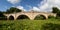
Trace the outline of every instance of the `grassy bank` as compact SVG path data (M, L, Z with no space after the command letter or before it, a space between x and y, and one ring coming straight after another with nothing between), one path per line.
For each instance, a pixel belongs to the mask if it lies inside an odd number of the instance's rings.
M4 21L0 20L0 30L42 30L42 25L46 24L46 23L59 24L60 24L60 23L59 19L50 19L46 20L21 20L11 21L13 20L9 21L11 20L6 21L2 20Z

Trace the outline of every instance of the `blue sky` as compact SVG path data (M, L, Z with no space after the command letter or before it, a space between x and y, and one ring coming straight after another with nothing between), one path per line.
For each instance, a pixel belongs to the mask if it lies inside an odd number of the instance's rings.
M0 11L5 11L11 7L15 7L19 9L26 10L24 11L28 10L32 10L42 12L52 12L52 7L58 7L60 10L60 3L59 5L60 1L60 0L0 0Z
M36 6L37 8L38 4L43 0L20 0L18 3L14 4L11 3L7 0L0 0L0 11L5 11L11 7L14 6L23 6L25 8L23 9L29 10L29 7L27 6L32 6L30 7ZM13 0L11 0L11 1L12 1Z

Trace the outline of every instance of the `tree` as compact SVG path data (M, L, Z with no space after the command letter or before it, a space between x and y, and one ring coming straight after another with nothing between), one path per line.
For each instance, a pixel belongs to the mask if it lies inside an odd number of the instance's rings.
M60 19L60 10L56 7L51 8L54 10L52 12L57 14L56 17L56 18Z
M53 10L52 13L56 13L60 10L56 7L53 7L52 10Z
M12 13L17 12L15 13L20 12L21 12L21 10L17 8L13 7L9 8L11 9L7 9L6 13Z
M60 16L60 11L58 11L57 14L57 16Z
M6 16L3 15L3 12L0 11L0 20L6 20L7 19Z
M56 18L60 19L60 11L58 11L56 17Z
M3 13L0 11L0 17L4 17Z

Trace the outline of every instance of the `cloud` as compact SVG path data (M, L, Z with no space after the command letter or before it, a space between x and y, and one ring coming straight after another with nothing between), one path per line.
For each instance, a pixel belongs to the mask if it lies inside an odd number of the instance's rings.
M24 9L23 6L17 6L18 9L22 9L23 10Z
M41 6L39 6L40 10L44 10L48 12L50 11L51 12L52 11L52 7L59 7L60 9L60 3L59 5L60 1L60 0L44 0L41 2L43 2Z
M33 7L33 9L31 10L37 11L41 10L37 7Z
M20 9L21 10L26 11L23 6L17 6L16 8Z
M20 2L22 0L6 0L12 4L15 4Z
M60 3L59 5L60 1L60 0L43 0L39 3L41 4L38 4L37 12L38 11L49 12L53 11L52 10L52 7L58 7L60 10ZM37 8L33 8L35 9ZM35 11L36 11L37 10L35 10Z

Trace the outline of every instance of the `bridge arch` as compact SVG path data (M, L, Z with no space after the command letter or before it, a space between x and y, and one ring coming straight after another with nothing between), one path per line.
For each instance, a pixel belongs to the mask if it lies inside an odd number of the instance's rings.
M30 17L26 15L22 14L23 15L18 15L16 19L30 19Z
M5 14L3 15L7 16L8 21L10 17L15 17L12 19L16 20L20 15L24 15L28 17L30 20L33 20L37 17L35 16L41 15L47 19L48 19L48 16L51 15L55 17L56 17L56 14L51 13L47 13L43 12L45 13L41 12L43 13L37 12L20 12L18 13L14 14L16 13L9 14Z
M10 15L9 18L9 20L14 20L14 16Z
M47 19L49 17L47 15L43 14L37 14L34 18L35 20L37 18L38 21L40 19L38 18L43 19Z

